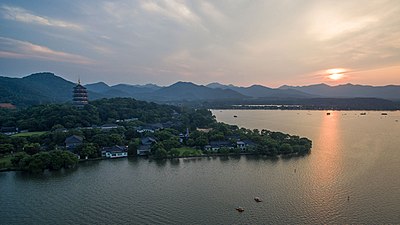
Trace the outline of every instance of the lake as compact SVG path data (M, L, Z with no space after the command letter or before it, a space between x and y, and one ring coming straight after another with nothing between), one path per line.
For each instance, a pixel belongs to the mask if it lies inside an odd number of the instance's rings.
M218 121L253 129L268 129L308 137L314 142L311 154L304 157L274 160L255 156L197 158L156 161L145 159L121 159L87 162L80 164L77 169L33 175L21 172L0 172L0 224L253 224L356 223L369 224L400 223L400 121L400 111L388 112L387 117L379 112L368 111L366 115L360 115L360 111L331 111L329 116L326 111L235 110L212 110ZM246 210L240 214L234 209L240 205ZM257 195L264 201L258 204L252 199Z

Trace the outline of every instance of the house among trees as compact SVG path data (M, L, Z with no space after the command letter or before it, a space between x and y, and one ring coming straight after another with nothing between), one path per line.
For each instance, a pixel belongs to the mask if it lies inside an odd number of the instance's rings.
M245 140L241 141L237 141L236 143L238 149L239 148L242 150L240 151L244 151L251 147L255 146L255 143L249 140Z
M114 145L116 146L108 147L103 147L101 151L101 155L102 157L111 158L117 158L126 157L128 156L127 147L123 146Z
M71 151L75 149L75 148L83 143L83 137L75 135L74 135L67 137L65 140L66 149Z
M101 126L101 130L106 130L117 129L118 127L118 125L116 124L105 124Z
M227 141L210 141L209 145L207 145L205 146L205 150L210 151L216 152L222 148L234 149L237 146L231 142Z
M146 137L141 139L141 142L137 150L137 155L140 156L149 155L151 151L151 145L157 142L154 138L148 137Z
M137 121L140 119L138 118L131 118L127 119L123 119L114 121L118 123L121 122L128 122Z
M136 131L139 133L149 132L151 133L155 133L153 132L158 131L165 128L163 126L161 123L156 123L154 124L147 124L143 126L139 127L137 127Z
M188 129L187 127L186 132L185 134L181 133L179 135L179 142L182 143L183 143L183 141L188 139L190 134L189 133L189 127Z
M12 135L18 133L18 128L14 127L1 127L0 130L0 132L6 135Z

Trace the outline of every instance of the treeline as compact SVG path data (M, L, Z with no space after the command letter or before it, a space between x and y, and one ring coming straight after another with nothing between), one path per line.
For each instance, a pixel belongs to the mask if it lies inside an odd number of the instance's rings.
M160 142L165 141L164 144L169 147L168 142L176 144L178 138L178 134L186 131L186 128L193 129L197 127L206 127L215 122L215 119L209 110L203 109L198 109L177 107L166 105L158 105L153 103L149 103L127 98L117 98L115 99L106 99L90 102L94 105L89 105L82 109L78 109L68 104L62 104L43 105L32 107L18 111L10 110L1 117L4 126L5 121L16 121L20 124L28 123L31 130L45 130L45 132L26 136L0 134L0 157L11 154L23 152L31 156L40 153L58 149L65 150L65 139L72 135L83 137L83 144L75 148L73 152L81 156L81 158L96 158L101 156L100 151L102 147L110 147L116 145L125 146L129 146L129 155L135 155L139 144L139 138L145 136L156 137ZM166 121L170 122L170 128L164 129L155 133L141 134L137 132L137 128L148 123L159 122L164 122ZM93 123L98 123L98 121L109 122L113 122L117 119L121 120L130 118L137 118L139 119L127 122L118 122L118 128L105 130L98 128L92 128ZM85 127L81 128L82 123ZM164 135L169 132L172 134ZM6 120L7 117L12 119ZM64 118L68 118L65 122Z
M115 145L128 146L128 156L136 155L136 151L141 143L141 138L150 137L156 140L151 146L151 155L156 158L212 154L236 154L247 153L271 156L286 155L303 155L310 152L313 143L309 139L282 133L265 130L252 130L217 122L211 111L204 109L197 109L150 103L127 98L117 98L93 101L81 110L69 104L56 104L35 106L20 110L0 110L0 126L17 126L21 129L28 129L32 131L46 131L37 135L19 136L11 136L0 134L0 156L12 156L12 165L22 170L39 171L46 169L54 170L73 167L78 158L71 152L65 152L65 139L73 134L83 137L83 143L72 150L82 158L95 158L100 157L101 147L110 147ZM138 133L136 128L155 122L169 122L169 127L154 132ZM120 119L118 128L110 129L93 128L92 125L100 125L104 123L113 123ZM215 150L206 147L214 142L224 142L223 146ZM246 149L238 146L238 141L247 141ZM189 131L189 135L185 136L187 130ZM133 118L137 119L124 121Z
M43 152L38 153L30 155L25 152L20 152L15 154L11 159L12 166L17 169L26 171L35 172L41 172L46 169L53 170L60 170L62 167L67 169L75 167L78 162L78 159L76 155L68 151L54 150L53 151Z
M47 131L56 125L60 125L65 128L88 127L94 125L101 125L107 123L113 123L119 119L137 118L144 123L148 123L165 122L171 118L171 114L175 111L179 112L181 108L173 106L156 104L137 100L130 98L116 98L112 99L104 99L93 101L82 109L75 107L71 104L52 104L32 106L24 109L0 109L0 127L17 127L21 130L38 131Z

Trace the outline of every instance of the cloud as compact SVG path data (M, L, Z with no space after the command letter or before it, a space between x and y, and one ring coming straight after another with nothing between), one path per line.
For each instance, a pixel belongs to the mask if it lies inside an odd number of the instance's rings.
M171 19L179 23L190 25L196 24L201 26L201 21L200 17L195 14L184 2L173 0L165 0L157 2L149 1L145 1L141 2L141 7L145 10L149 12L159 14Z
M200 8L202 12L205 16L207 18L210 20L211 20L218 25L223 26L227 24L228 22L228 20L224 14L218 9L213 5L210 3L205 1L201 1L200 4Z
M83 30L83 28L79 25L72 23L67 22L65 21L48 18L36 15L22 8L3 5L0 8L4 18L10 20L18 21L19 22L35 24L54 27L65 28L76 30Z
M10 58L31 59L35 59L48 61L52 61L65 62L77 64L91 64L95 63L90 59L82 56L53 50L43 46L33 44L29 42L22 41L3 37L0 37L0 58Z

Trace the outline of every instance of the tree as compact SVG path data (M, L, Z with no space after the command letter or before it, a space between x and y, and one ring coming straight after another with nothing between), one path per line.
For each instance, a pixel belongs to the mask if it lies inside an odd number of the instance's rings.
M46 169L46 165L45 163L39 155L34 155L30 161L29 162L27 168L30 172L36 172L34 173L41 172L45 169Z
M50 154L50 158L49 169L52 170L57 170L61 169L64 165L64 158L62 154L62 151L56 150L54 151L52 151L48 154Z
M163 147L164 145L165 150L169 151L173 148L177 148L180 147L181 144L180 143L177 139L176 137L172 137L167 140L162 141Z
M14 167L19 167L20 163L20 161L24 158L30 156L25 152L19 152L15 154L14 155L11 159L11 162Z
M71 168L75 166L79 161L77 157L72 153L68 151L62 151L62 155L64 160L64 168Z
M172 157L176 157L180 156L180 151L178 149L174 148L169 151L171 152L169 152Z
M202 135L203 136L200 136L196 138L195 139L195 143L194 141L195 146L200 146L201 148L205 148L203 147L208 144L208 140L207 137L206 137Z
M0 144L0 154L3 154L12 153L10 152L14 151L14 146L11 144Z
M289 154L293 152L293 149L291 145L287 143L285 143L281 145L280 148L280 152L283 154Z
M109 143L109 136L106 134L97 134L92 137L92 142L96 144L100 147L103 147L111 145Z
M82 158L86 158L86 157L90 158L94 158L98 157L98 147L93 143L85 143L81 145L76 147L75 152Z
M221 154L228 155L229 153L229 149L227 147L223 147L219 149L219 151Z
M168 155L167 151L163 148L157 148L155 152L154 157L158 159L166 158Z
M29 144L26 144L23 149L24 151L30 155L33 155L39 152L40 150L40 144L38 143L33 143Z
M110 145L121 145L123 141L123 139L121 135L117 134L113 133L115 134L111 134L110 133L109 138Z
M137 154L137 150L140 144L140 142L139 138L134 139L136 140L130 142L128 146L128 156L136 156Z

